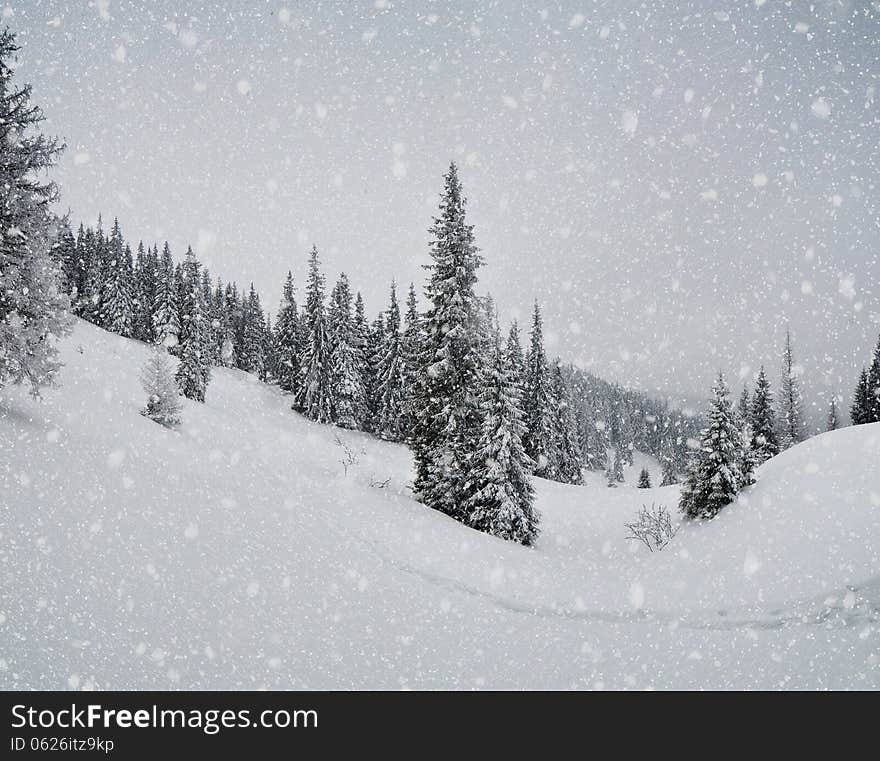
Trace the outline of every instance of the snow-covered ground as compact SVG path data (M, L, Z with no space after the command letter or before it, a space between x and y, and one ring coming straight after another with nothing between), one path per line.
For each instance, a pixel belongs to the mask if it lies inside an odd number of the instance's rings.
M79 322L72 337L63 342L62 386L35 403L19 388L0 389L0 688L466 688L879 688L880 678L880 424L845 429L811 439L763 466L756 486L709 524L683 526L667 550L653 554L626 538L625 524L645 501L675 506L678 487L607 489L597 477L582 488L537 481L544 530L535 549L527 549L474 532L409 498L410 458L405 448L309 422L291 412L283 394L236 370L216 370L205 405L185 402L182 429L172 433L137 414L144 396L136 378L149 349ZM645 463L658 481L657 463L638 460L629 483ZM344 469L345 453L336 438L347 445L357 461Z

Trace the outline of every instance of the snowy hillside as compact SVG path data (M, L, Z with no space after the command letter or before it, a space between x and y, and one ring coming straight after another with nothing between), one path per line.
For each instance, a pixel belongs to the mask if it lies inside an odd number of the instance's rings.
M405 448L307 421L292 412L283 394L236 370L217 370L205 406L185 401L181 430L169 431L137 414L144 401L137 375L149 349L81 322L62 346L62 385L36 403L19 387L0 390L0 688L261 688L879 688L880 674L880 424L866 425L817 436L770 461L758 472L759 482L712 522L683 526L666 551L654 554L626 538L625 524L645 501L676 506L678 487L607 489L595 478L582 488L537 481L543 532L533 550L479 534L409 499L410 457ZM658 481L657 463L637 460L630 483L644 464Z

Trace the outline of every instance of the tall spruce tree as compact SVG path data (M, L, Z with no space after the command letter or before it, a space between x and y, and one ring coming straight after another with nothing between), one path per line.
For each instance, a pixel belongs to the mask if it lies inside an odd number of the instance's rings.
M492 352L491 362L485 372L483 389L480 399L483 423L471 470L471 494L464 508L471 526L504 539L532 546L537 536L540 517L533 504L534 492L528 475L529 461L522 445L522 439L525 429L520 401L520 389L515 377L517 370L515 356L502 351L496 339Z
M571 403L569 391L558 360L554 365L552 373L553 429L554 427L556 461L553 470L554 479L564 483L579 485L583 483L583 456L577 434L577 427Z
M299 316L292 273L289 271L283 287L282 298L275 325L275 339L276 375L280 388L295 395L298 391L301 371L300 357L302 349L300 341Z
M134 279L134 290L135 296L133 325L132 330L134 338L147 343L154 343L155 335L152 317L157 288L158 255L140 241L135 262Z
M678 483L678 475L676 471L672 455L662 458L662 474L660 486L663 487L673 485Z
M738 400L737 407L737 413L742 423L747 423L750 421L751 413L751 406L749 392L747 386L744 385Z
M867 422L880 422L880 337L879 335L873 355L872 360L867 376Z
M836 397L832 397L830 401L828 415L826 421L826 431L832 431L838 429L840 425L838 414Z
M740 469L742 443L739 430L729 400L729 392L720 372L713 389L713 396L708 416L708 424L701 434L701 451L692 461L685 484L682 490L679 507L687 517L704 519L713 517L726 505L734 500L743 482L743 475Z
M376 433L386 440L401 441L405 439L405 427L404 413L406 402L406 377L407 369L402 344L400 311L396 293L396 284L392 282L390 292L389 303L385 319L385 334L381 357L378 367L378 396L379 406L376 425Z
M608 466L606 470L606 478L608 487L615 487L620 483L625 482L624 469L626 461L626 457L623 452L621 447L617 446L614 450L613 457L608 457Z
M305 339L299 388L293 407L317 422L327 423L332 421L331 390L332 376L331 372L330 345L324 301L324 276L321 274L317 248L313 246L309 259L309 269L306 289L305 322Z
M362 428L366 415L365 394L352 317L352 296L347 275L342 272L331 294L329 316L329 329L331 376L331 406L333 422L340 427L350 429Z
M188 398L200 402L205 401L207 387L211 377L211 369L209 355L207 324L203 293L200 276L200 265L191 247L187 251L182 270L182 277L184 298L182 311L184 316L181 332L180 349L180 362L176 376L181 393Z
M70 227L69 218L66 216L55 221L55 239L51 249L53 257L60 266L61 275L59 279L59 287L69 295L72 304L76 295L76 285L78 268L78 255L77 242Z
M88 302L88 298L86 289L90 262L90 258L93 254L91 247L87 245L87 238L94 235L91 230L87 231L84 225L80 223L76 236L76 250L75 263L67 273L67 287L70 294L72 311L76 316L81 316Z
M779 391L779 413L777 419L777 423L779 427L779 442L780 450L784 450L801 441L805 438L805 428L803 418L803 404L792 349L790 331L787 330L783 360L783 367L782 378Z
M429 279L426 289L428 308L424 321L423 357L417 379L417 422L411 441L415 462L414 492L421 502L468 524L467 506L470 495L470 471L484 422L479 403L481 364L479 326L479 300L475 293L478 269L482 261L474 241L473 228L466 222L466 204L456 166L452 163L445 177L439 212L431 228Z
M115 219L108 244L109 248L109 258L101 288L99 325L110 331L126 337L131 337L134 312L133 305L133 275L130 249L125 244L117 218Z
M861 425L870 422L869 414L870 410L869 383L867 369L862 368L855 391L852 405L850 409L850 415L853 425Z
M41 181L41 174L55 165L62 145L38 132L43 116L40 108L30 102L31 89L28 84L17 89L12 82L17 48L13 34L7 29L0 32L0 388L8 382L29 384L32 394L38 395L40 387L52 384L60 367L53 340L70 332L69 301L60 288L63 276L59 262L51 254L56 228L49 208L58 195L55 183Z
M774 413L771 388L763 366L761 366L756 382L755 391L752 398L749 420L751 428L751 440L750 445L756 464L759 465L780 452L777 438L775 414Z
M539 305L535 303L533 315L529 352L527 358L524 407L527 431L524 441L526 452L535 465L534 475L551 478L557 465L556 440L553 417L554 409L552 387L552 381L543 343L543 325Z
M408 293L406 303L405 325L401 342L401 353L404 365L404 395L401 413L401 430L405 441L409 441L416 426L417 402L416 391L420 362L421 340L421 317L418 310L418 302L415 287L411 282Z
M239 368L260 377L264 376L265 368L264 364L265 334L265 319L259 297L252 282L247 296L242 305L242 339L239 354Z
M179 316L178 295L175 281L174 264L169 245L165 242L158 270L156 292L152 314L153 331L156 342L171 347L176 346L179 340L181 329Z
M90 247L89 265L85 293L85 297L81 312L82 317L102 327L102 291L108 266L109 246L103 233L101 216L99 215L97 226L86 243Z

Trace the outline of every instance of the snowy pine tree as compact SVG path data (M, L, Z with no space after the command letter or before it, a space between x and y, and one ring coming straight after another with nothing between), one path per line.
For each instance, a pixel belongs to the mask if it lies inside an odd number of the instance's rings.
M471 465L483 426L483 415L479 405L481 365L479 323L480 302L474 291L481 259L474 241L472 226L467 224L465 216L466 203L454 162L445 177L445 190L440 203L440 212L431 228L429 279L426 289L428 308L424 321L424 339L421 365L417 380L417 408L416 425L411 441L415 462L414 491L417 499L468 524L467 505Z
M621 448L617 447L614 451L613 458L609 458L608 463L608 467L606 470L606 479L608 487L615 487L620 483L625 482L624 471L624 467L626 458Z
M538 534L539 515L533 506L534 494L528 474L530 463L522 445L522 439L525 429L520 401L520 392L514 376L516 369L509 352L503 352L497 342L492 351L491 365L485 370L485 384L480 399L483 421L481 433L472 463L469 489L472 493L468 499L464 511L471 526L487 533L528 546L533 544Z
M539 305L535 303L533 317L529 352L527 357L525 385L524 410L526 418L527 431L524 442L527 454L535 464L535 475L551 478L557 463L556 440L553 417L554 409L552 389L552 381L543 344L543 325Z
M132 335L134 312L133 281L133 269L130 250L124 242L117 218L114 223L108 243L109 249L109 259L101 288L99 325L112 332L127 337Z
M777 439L776 424L770 385L762 365L757 378L755 390L752 400L749 419L752 437L750 443L750 448L757 466L779 453L779 447Z
M866 422L880 422L880 337L879 335L873 355L872 360L867 376L867 393Z
M331 373L330 346L324 302L324 278L320 271L317 248L313 246L309 260L309 269L306 292L304 347L299 388L293 407L315 421L325 423L332 421L331 394Z
M747 423L750 419L751 414L750 412L751 406L748 388L744 385L737 403L737 414L740 418L741 424Z
M675 468L673 460L671 456L667 456L662 459L662 474L660 486L663 487L673 485L678 483L678 475Z
M8 382L29 384L34 395L38 395L40 387L52 384L59 368L54 339L68 333L70 328L69 301L61 289L63 275L59 262L50 254L56 232L50 208L57 195L55 183L40 181L39 176L54 165L61 148L59 144L36 131L43 117L39 108L30 102L31 89L29 84L17 89L12 84L16 47L13 33L4 29L0 34L0 388Z
M361 428L367 415L365 401L365 393L355 337L351 308L352 296L347 276L342 272L331 294L329 316L330 361L331 369L331 411L333 422L340 427L350 429L357 429Z
M870 422L870 402L868 372L864 367L861 371L857 385L855 390L853 402L850 409L850 416L853 425L861 425Z
M280 388L295 395L298 391L301 371L300 358L302 350L300 343L299 314L295 298L294 283L292 273L288 272L284 285L282 298L275 325L275 335L276 375Z
M640 472L639 477L637 484L637 488L651 488L650 474L647 468L642 468Z
M805 438L805 430L803 418L802 399L797 376L797 371L793 358L790 332L787 330L783 361L783 371L779 394L779 414L777 418L777 422L779 429L779 446L782 451L799 442Z
M735 499L743 480L740 464L742 445L740 434L729 400L729 392L720 372L713 389L713 397L708 417L708 426L702 431L700 452L693 458L681 496L679 508L687 517L704 519L713 517L726 505Z
M404 396L401 414L401 430L405 441L409 441L415 428L416 422L416 383L419 371L421 344L421 317L418 311L418 303L414 285L410 283L406 304L405 326L401 342L401 353L404 365Z
M176 346L179 340L181 329L174 272L174 264L168 243L165 242L157 274L156 294L152 314L153 330L156 342L171 347Z
M147 343L154 343L155 335L152 317L157 288L158 258L157 252L144 247L144 243L140 241L135 262L134 279L134 313L132 331L134 338Z
M583 483L583 458L577 433L577 427L571 404L569 391L560 366L557 360L552 371L553 424L555 440L554 452L556 456L552 476L555 480L565 483L578 485Z
M400 441L405 440L404 417L406 398L407 369L402 344L400 311L397 300L395 283L392 281L388 308L385 319L385 334L381 357L378 366L378 399L379 405L375 429L376 434L387 440Z
M238 368L263 378L265 372L264 354L266 337L265 328L265 319L259 297L252 282L247 296L242 305L242 324L241 341Z
M211 368L209 358L207 324L200 275L200 265L192 249L188 248L182 272L184 286L183 319L180 344L180 363L176 376L180 392L186 397L195 401L204 402L207 388L211 375Z
M158 344L150 355L141 373L141 380L144 390L147 394L147 403L141 414L167 427L173 427L179 424L181 407L178 387L173 372L170 358L164 345Z
M832 397L829 405L829 409L826 421L826 431L832 431L838 429L840 426L838 415L836 398Z

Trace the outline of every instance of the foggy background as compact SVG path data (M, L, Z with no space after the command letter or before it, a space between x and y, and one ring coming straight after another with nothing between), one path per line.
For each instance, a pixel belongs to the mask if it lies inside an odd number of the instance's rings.
M215 277L256 285L267 308L275 312L288 268L302 286L308 249L317 244L330 285L342 269L363 293L371 316L386 305L389 282L423 284L429 227L449 160L458 161L478 242L486 259L479 287L495 296L504 326L514 316L526 323L535 297L544 307L549 351L624 385L693 398L703 398L719 368L727 373L735 395L763 362L777 387L785 327L790 326L811 416L823 418L830 394L841 394L847 411L853 388L880 332L878 187L880 6L877 2L575 2L571 3L433 2L92 2L23 0L4 7L2 20L19 35L18 82L31 82L50 131L69 144L55 175L74 224L118 217L128 240L169 241L178 260L190 242Z

